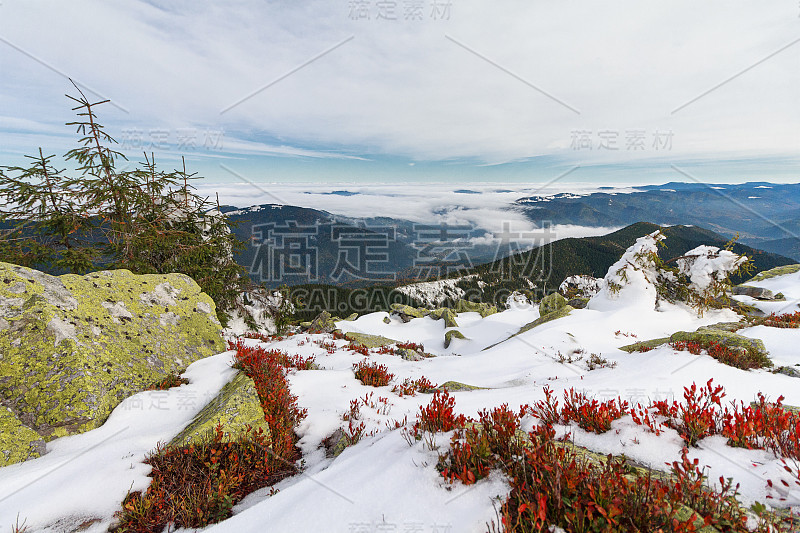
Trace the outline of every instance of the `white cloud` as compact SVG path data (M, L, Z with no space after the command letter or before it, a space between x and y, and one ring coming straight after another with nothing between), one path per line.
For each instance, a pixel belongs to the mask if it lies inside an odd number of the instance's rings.
M450 21L431 21L427 3L423 21L404 21L400 2L397 22L350 20L348 1L238 2L104 2L43 0L36 2L9 1L0 6L0 36L56 69L117 102L131 113L108 109L110 121L172 127L191 125L224 129L241 142L230 146L241 152L316 157L388 154L420 161L465 158L492 164L554 153L589 164L610 164L654 158L795 154L799 116L796 89L800 76L796 63L800 42L678 111L671 112L796 39L798 5L778 0L759 2L709 0L700 4L687 0L656 4L633 1L560 3L452 0ZM0 61L9 75L0 80L0 113L17 121L51 119L55 125L71 118L61 94L71 88L58 73L0 42ZM618 131L620 151L571 151L571 131L590 130L596 144L600 130ZM637 151L625 150L625 132L638 129L648 133L648 148ZM674 132L672 150L657 153L650 145L655 130ZM297 71L305 62L352 36L352 40ZM219 111L275 81L273 85L225 113ZM554 100L560 100L580 111L579 115ZM0 133L2 145L13 133Z

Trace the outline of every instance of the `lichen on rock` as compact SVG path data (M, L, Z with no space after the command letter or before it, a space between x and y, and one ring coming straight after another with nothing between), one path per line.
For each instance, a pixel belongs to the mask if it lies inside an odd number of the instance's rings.
M455 313L470 312L477 312L484 318L493 314L496 314L498 311L496 306L481 302L473 302L462 299L458 299L455 306Z
M546 296L540 301L539 308L540 316L543 317L551 313L559 310L567 305L567 300L561 294L556 292Z
M184 446L206 442L212 437L216 427L220 425L224 434L223 441L234 441L246 435L248 426L253 430L262 429L265 436L269 436L269 428L266 422L259 398L252 379L240 371L234 378L220 390L219 394L200 411L190 423L171 441L169 445Z
M135 275L126 270L96 272L83 276L68 274L56 277L27 268L0 262L0 297L3 326L0 330L0 402L11 410L21 423L47 440L100 427L115 406L127 397L170 375L180 373L193 361L226 350L213 302L190 277L180 274Z
M453 329L454 330L449 330L445 332L444 341L444 347L448 349L454 339L459 339L468 340L460 331Z
M0 406L0 467L5 466L43 455L45 451L45 442L39 434L24 425L14 414L10 409Z
M456 314L453 310L449 308L443 307L430 311L429 316L435 320L443 319L445 323L446 328L454 327L458 327L458 324L456 320Z
M759 273L749 280L748 283L758 282L779 276L796 273L800 270L800 264L793 264L781 266L765 271Z
M377 348L382 346L386 346L397 343L398 341L378 335L374 335L355 332L347 332L344 334L346 339L357 344L359 344L368 348Z

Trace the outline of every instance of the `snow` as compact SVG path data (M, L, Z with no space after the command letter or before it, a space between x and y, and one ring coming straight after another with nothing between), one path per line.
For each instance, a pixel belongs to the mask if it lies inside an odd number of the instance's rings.
M681 272L689 277L693 288L700 291L708 289L712 284L723 280L745 262L746 258L727 250L722 250L713 246L701 245L687 252L681 259L677 260L677 264Z
M458 282L465 280L472 279L478 276L472 275L458 278L416 283L395 288L397 291L403 293L416 299L424 305L433 307L437 306L449 298L456 299L463 297L465 293L464 290L456 286Z
M610 267L600 291L588 302L587 308L597 310L611 310L621 308L626 308L630 310L645 310L655 308L657 297L655 284L657 280L657 269L649 254L657 254L657 242L666 238L658 231L651 234L638 238L633 246L627 249L619 260Z
M605 281L622 282L620 270L626 270L626 281L616 295L607 291L608 282L585 308L510 338L524 325L539 317L538 308L519 298L506 310L483 318L477 313L458 314L458 330L468 337L444 348L445 323L428 317L384 323L384 311L337 323L343 329L421 343L436 357L409 362L392 355L370 354L369 359L388 367L398 381L425 376L437 384L451 380L486 388L454 393L457 411L473 417L481 410L507 403L512 409L544 399L542 388L547 384L559 397L570 387L602 400L618 397L642 405L654 399L682 400L683 387L712 380L726 388L724 402L751 402L761 392L773 399L782 394L787 405L800 405L798 379L764 370L744 371L721 364L706 354L694 355L665 345L645 353L625 353L620 346L714 323L739 320L731 310L710 310L700 317L689 307L661 302L656 309L651 266L642 254L655 249L657 234L641 238L609 272ZM304 356L315 356L319 370L290 371L287 381L309 415L298 428L304 463L303 473L278 483L277 494L263 488L235 507L235 516L206 530L218 533L274 531L484 531L508 491L508 484L498 472L471 487L446 483L436 471L437 453L425 440L408 444L400 430L390 429L394 421L413 421L420 407L430 402L430 395L396 396L389 387L366 387L353 377L352 365L365 357L347 349L346 340L333 341L337 348L332 355L313 341L331 341L330 336L299 334L269 345ZM128 490L143 490L149 481L143 459L159 442L169 441L232 376L230 351L194 363L185 374L192 384L164 392L144 392L131 397L116 409L103 427L78 436L59 439L48 444L48 453L41 458L0 469L0 525L26 520L32 531L68 531L90 517L102 518L85 531L104 531ZM800 492L795 487L782 494L769 492L768 478L777 486L785 475L779 459L769 452L731 448L718 436L703 439L688 454L699 459L712 485L721 475L739 484L742 502L777 503L766 496L786 497L788 505L800 505ZM614 423L611 431L598 436L574 426L557 428L581 445L601 453L622 454L654 469L669 470L665 464L679 459L683 443L673 429L655 436L626 416ZM341 419L353 400L358 400L368 435L335 459L326 458L320 441L347 423ZM757 326L739 332L763 340L776 365L800 365L796 349L800 330ZM800 272L752 283L785 294L786 302L765 302L736 297L768 312L795 311L800 300ZM593 352L617 366L588 371L584 358ZM693 280L709 275L707 256L690 267ZM434 443L444 449L450 436L436 435Z
M195 362L184 375L191 383L165 391L148 391L131 396L116 408L102 427L79 435L57 439L47 444L47 454L39 458L0 469L0 523L5 526L26 520L30 531L70 531L87 519L102 516L102 520L85 531L105 531L128 491L145 490L151 480L147 477L150 467L142 462L147 454L160 442L166 442L173 438L236 373L230 366L233 352L226 352Z

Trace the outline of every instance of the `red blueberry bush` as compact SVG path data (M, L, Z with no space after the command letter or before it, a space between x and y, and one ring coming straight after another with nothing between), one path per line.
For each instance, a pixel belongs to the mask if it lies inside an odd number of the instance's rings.
M117 513L118 523L114 530L122 532L157 533L171 526L201 528L229 517L233 506L246 495L259 488L272 485L284 478L298 472L294 462L301 456L296 445L295 427L306 415L305 410L299 408L285 378L285 364L297 367L305 366L308 362L289 357L281 351L246 347L240 341L236 346L235 366L252 378L269 428L269 435L248 427L244 435L235 440L226 439L220 426L206 442L185 446L159 446L145 461L152 466L152 482L145 492L131 492L122 503L123 510Z
M437 385L433 383L424 376L414 380L407 378L401 383L393 387L392 391L401 397L406 396L413 396L418 392L427 392L431 391L437 387Z
M369 363L365 360L353 365L353 368L356 379L360 380L364 385L376 387L385 386L393 379L394 374L388 372L387 366L374 363Z
M434 433L441 432L448 432L460 427L464 427L468 419L462 414L456 415L454 411L455 402L455 398L451 397L447 390L441 391L436 390L430 402L427 406L420 406L420 410L413 428L412 433L415 437L419 437L424 432Z
M555 525L565 531L596 532L627 531L695 532L709 526L726 532L748 532L748 518L737 498L737 489L730 480L719 479L719 489L709 489L697 460L689 461L687 448L683 449L681 460L671 463L669 477L653 477L649 471L635 471L621 459L591 457L568 444L554 440L555 432L547 425L538 425L526 435L519 430L520 416L535 408L523 407L519 416L505 406L489 411L482 411L477 422L461 419L456 422L453 413L454 399L441 396L420 411L415 429L419 432L455 429L449 448L440 454L437 468L447 480L470 485L485 477L495 468L502 470L511 484L511 492L499 512L499 522L491 526L492 532L500 528L506 532L552 531ZM721 396L721 391L708 385L705 389L687 388L691 401L700 406ZM757 531L786 531L777 520L762 518ZM558 402L550 394L543 403L544 411L558 411ZM591 401L573 393L567 400L577 406L592 405Z

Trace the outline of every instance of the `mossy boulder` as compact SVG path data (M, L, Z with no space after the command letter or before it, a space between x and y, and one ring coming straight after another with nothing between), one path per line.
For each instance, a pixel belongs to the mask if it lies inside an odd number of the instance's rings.
M553 293L546 296L540 301L539 308L540 315L541 317L557 311L568 305L567 299L559 293Z
M470 385L455 381L447 381L447 382L440 384L437 388L428 391L432 393L437 391L460 392L468 391L481 390L486 389L483 387L481 387Z
M670 336L670 342L695 342L706 347L712 343L723 345L729 348L736 348L745 350L751 354L765 361L765 366L771 366L771 362L768 357L768 353L762 340L746 337L733 332L706 327L702 327L694 332L688 332L680 331L675 333Z
M568 315L575 309L568 305L560 307L556 310L545 315L542 315L537 319L521 327L519 331L515 335L523 333L543 324L568 316Z
M748 326L748 324L741 322L720 322L703 327L707 329L721 330L731 332L735 332L739 330Z
M430 311L424 308L418 308L398 303L391 304L391 315L396 316L405 322L407 322L414 318L421 318L427 315Z
M451 343L452 343L453 339L462 339L466 340L467 339L460 331L456 330L449 330L445 332L444 341L444 347L448 349Z
M347 321L355 321L358 317L359 316L358 313L354 312L347 317L342 320Z
M185 446L207 442L213 437L216 426L220 425L225 434L224 441L234 441L246 435L248 425L255 431L261 427L265 436L269 436L269 430L253 380L241 371L234 378L220 390L219 394L200 411L187 427L182 430L169 444L179 446Z
M39 434L22 424L10 409L0 406L0 467L5 466L40 456L45 453L45 442Z
M456 313L452 309L448 308L439 308L434 310L430 311L429 316L435 320L443 319L445 323L445 328L458 327L458 324L456 320Z
M781 266L765 271L759 273L748 281L749 283L761 281L779 276L796 273L800 270L800 264L794 264L790 265Z
M669 337L664 338L660 338L638 342L624 346L620 347L619 349L626 352L631 353L650 350L667 343L671 341Z
M154 275L135 275L126 270L96 272L83 276L69 274L56 277L35 270L0 262L0 401L25 425L46 440L94 429L102 424L113 409L125 398L183 370L194 361L226 350L213 302L190 277L180 274Z
M336 329L335 320L328 311L321 311L311 322L308 327L310 331L327 333L331 333Z
M469 312L475 312L480 314L484 318L493 314L496 314L498 311L496 306L481 302L472 302L462 299L456 301L455 311L456 313Z
M382 336L355 332L347 332L344 334L346 339L354 343L359 344L368 348L377 348L382 346L386 346L397 343L398 341Z

